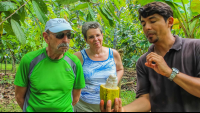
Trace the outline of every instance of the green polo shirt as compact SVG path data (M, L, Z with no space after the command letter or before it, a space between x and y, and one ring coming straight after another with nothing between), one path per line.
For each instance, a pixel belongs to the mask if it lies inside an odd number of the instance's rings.
M23 111L30 112L72 112L73 110L72 101L73 97L72 92L73 89L81 89L85 87L85 80L84 78L82 66L80 60L74 55L68 52L66 52L62 58L58 60L54 60L50 59L46 53L46 49L44 48L27 54L22 58L20 63L19 68L16 74L14 84L21 87L27 87L27 90L23 107Z

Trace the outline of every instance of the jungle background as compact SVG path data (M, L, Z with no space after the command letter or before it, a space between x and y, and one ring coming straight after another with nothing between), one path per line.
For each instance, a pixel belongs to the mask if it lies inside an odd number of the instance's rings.
M174 25L171 32L184 38L191 38L200 39L200 10L198 10L198 6L200 6L200 0L0 0L0 112L20 112L21 110L14 98L15 93L13 81L14 83L15 74L18 68L20 61L24 54L43 48L47 46L42 36L42 32L44 32L45 24L49 19L56 18L64 18L71 24L74 31L75 38L71 40L69 52L73 53L88 47L84 40L83 36L81 33L81 28L83 23L89 21L97 21L102 25L104 38L103 42L103 46L109 47L121 51L121 55L124 68L125 68L123 77L121 81L121 96L123 105L131 103L135 98L135 93L137 85L136 73L135 68L138 58L147 51L150 44L143 33L141 24L138 18L138 8L150 2L157 1L161 1L170 5L174 12L174 19L175 17Z

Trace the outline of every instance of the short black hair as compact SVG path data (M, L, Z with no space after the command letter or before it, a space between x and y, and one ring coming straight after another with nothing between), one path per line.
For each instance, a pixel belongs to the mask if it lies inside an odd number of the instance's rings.
M145 18L154 14L158 14L162 16L166 22L169 17L173 17L173 12L170 6L167 4L163 2L152 2L148 4L147 4L144 6L138 9L139 15L139 19L141 22L141 16Z

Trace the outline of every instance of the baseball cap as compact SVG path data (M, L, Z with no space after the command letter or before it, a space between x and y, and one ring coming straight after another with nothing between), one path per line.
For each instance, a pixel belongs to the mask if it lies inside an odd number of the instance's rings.
M51 20L47 21L45 28L45 32L46 31L49 29L51 32L56 33L66 30L73 30L70 24L69 25L69 21L68 23L64 18L55 18L53 19L49 19Z

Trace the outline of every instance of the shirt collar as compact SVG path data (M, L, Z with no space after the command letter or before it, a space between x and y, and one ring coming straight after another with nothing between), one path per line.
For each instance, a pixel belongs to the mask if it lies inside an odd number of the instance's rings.
M172 49L176 50L177 51L181 49L182 47L182 38L181 38L176 35L174 35L175 39L175 42L171 48ZM156 45L153 44L149 47L148 52L153 52L154 50L154 46Z
M175 42L171 48L172 49L176 50L177 51L181 49L182 47L182 39L176 35L174 35L175 39Z

